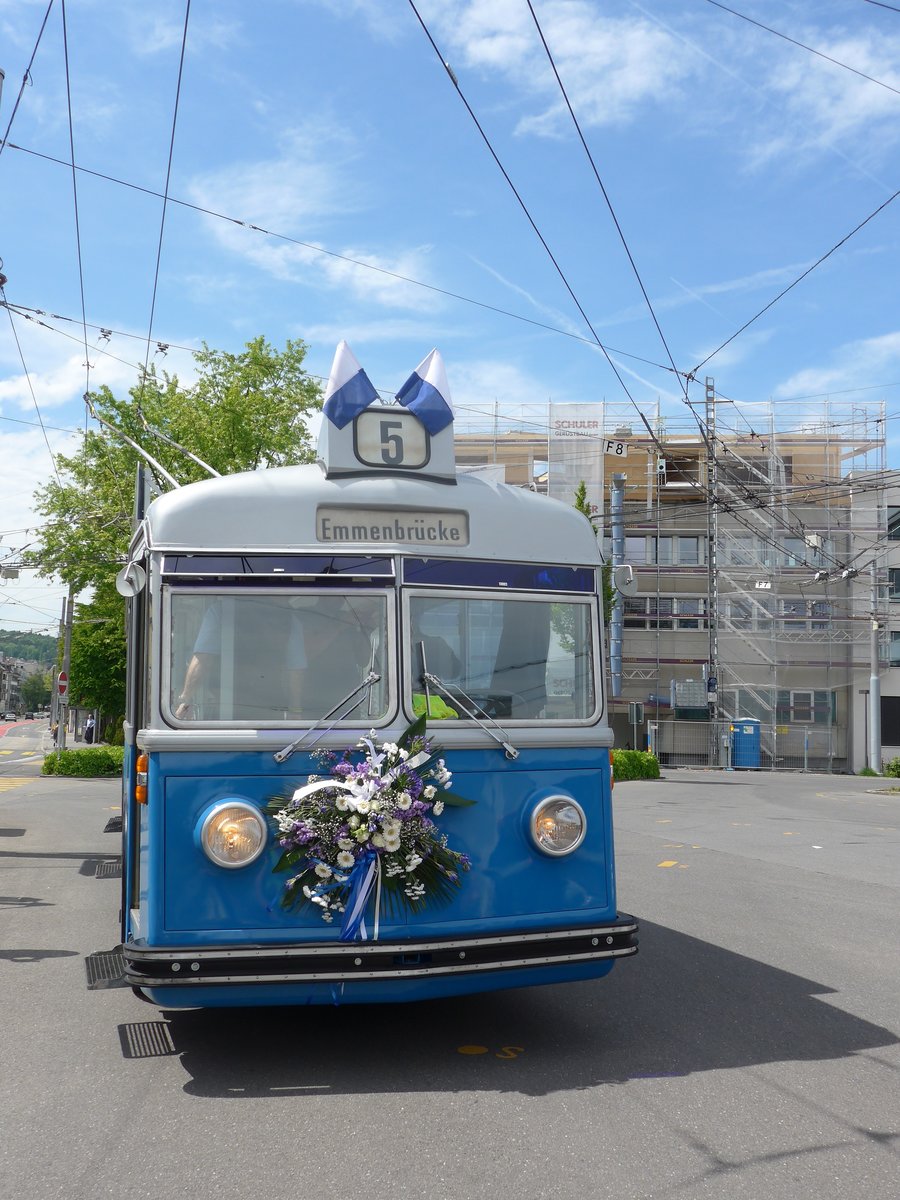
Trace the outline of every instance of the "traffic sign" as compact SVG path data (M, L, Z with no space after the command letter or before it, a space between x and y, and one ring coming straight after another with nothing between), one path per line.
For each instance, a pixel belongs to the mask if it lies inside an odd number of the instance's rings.
M68 676L66 672L62 671L59 674L57 681L57 692L60 697L65 697L68 689Z

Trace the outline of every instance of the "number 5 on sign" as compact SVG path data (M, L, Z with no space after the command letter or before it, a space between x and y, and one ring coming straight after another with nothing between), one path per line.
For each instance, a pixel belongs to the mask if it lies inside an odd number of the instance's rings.
M604 453L618 457L627 457L628 444L624 442L610 440L605 441Z

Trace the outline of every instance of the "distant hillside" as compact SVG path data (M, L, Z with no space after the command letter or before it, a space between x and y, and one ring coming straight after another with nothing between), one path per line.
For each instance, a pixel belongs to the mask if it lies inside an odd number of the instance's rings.
M49 669L57 659L57 638L50 635L0 629L0 656L37 662Z

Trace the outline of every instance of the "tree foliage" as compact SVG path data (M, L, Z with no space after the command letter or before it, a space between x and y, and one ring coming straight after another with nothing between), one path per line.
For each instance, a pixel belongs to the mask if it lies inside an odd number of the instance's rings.
M20 696L23 709L31 711L38 710L48 706L50 701L52 681L49 672L38 671L26 676L22 681L20 687Z
M301 341L287 341L284 351L276 351L261 337L249 343L240 355L204 348L194 356L199 376L191 385L182 385L176 376L150 368L123 399L104 387L89 397L96 415L143 447L175 479L185 484L207 477L205 470L147 427L178 443L222 474L309 461L314 454L305 418L320 407L320 386L303 368L307 345ZM59 577L77 593L113 577L123 558L132 531L133 487L137 467L143 460L132 447L102 426L87 431L76 454L56 457L57 476L36 492L36 509L45 518L38 549L30 557L42 575Z
M49 668L56 658L57 640L54 636L23 631L13 631L0 629L0 656L22 660L28 662L36 662Z
M289 340L280 352L259 336L238 355L204 348L195 355L197 378L191 385L153 368L141 375L126 397L117 397L105 386L89 397L95 415L142 447L181 484L209 477L204 469L171 444L178 443L222 475L310 461L315 455L305 418L321 407L320 384L305 371L306 344ZM44 518L37 549L29 556L41 575L62 579L76 596L90 587L93 598L77 606L71 646L71 701L96 708L111 717L123 712L125 679L124 605L114 588L114 577L123 562L133 530L133 492L137 469L145 460L125 441L101 424L85 433L76 454L56 458L57 475L35 494L36 509ZM163 476L158 473L160 489L168 488Z

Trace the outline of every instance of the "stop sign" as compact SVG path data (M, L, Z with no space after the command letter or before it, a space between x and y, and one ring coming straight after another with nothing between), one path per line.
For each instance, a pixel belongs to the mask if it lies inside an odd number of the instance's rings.
M62 697L66 695L68 687L68 674L64 671L59 674L57 681L57 690L60 697Z

